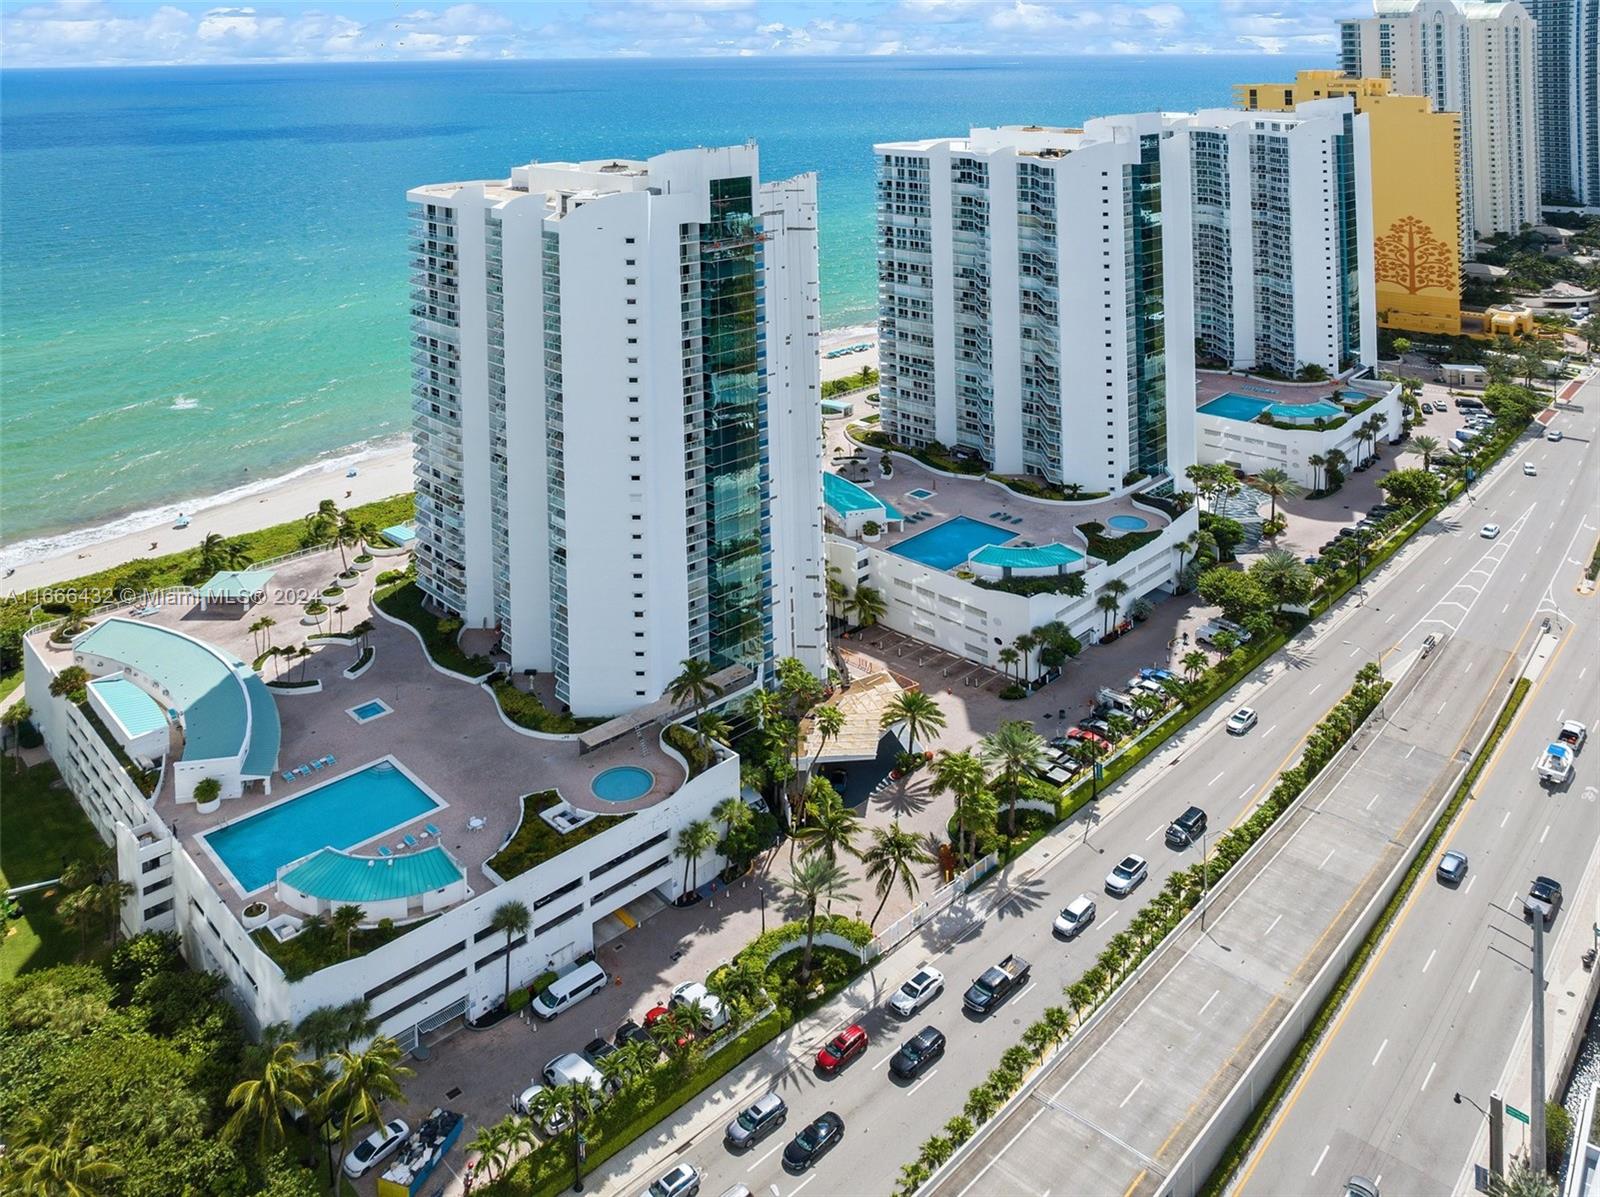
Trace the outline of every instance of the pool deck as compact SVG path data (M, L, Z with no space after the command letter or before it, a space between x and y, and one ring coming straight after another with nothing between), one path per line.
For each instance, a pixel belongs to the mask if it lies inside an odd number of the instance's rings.
M1015 532L1015 538L1005 545L1016 548L1024 540L1040 546L1058 542L1088 555L1087 542L1075 529L1086 521L1106 524L1111 515L1131 515L1148 521L1148 530L1164 528L1171 519L1152 509L1138 507L1126 497L1087 502L1065 503L1031 499L983 477L951 477L931 471L901 455L894 458L894 477L885 479L878 475L877 463L882 452L845 441L842 431L829 430L829 459L836 442L865 453L872 464L873 493L891 501L907 518L924 510L934 517L906 523L899 529L886 528L874 548L892 550L895 545L929 530L947 519L963 516ZM921 488L934 492L932 498L919 500L906 497L908 492ZM1008 524L994 518L995 511L1022 520ZM1117 530L1107 527L1108 535L1117 535Z
M278 570L267 598L252 608L165 606L146 620L192 634L249 662L257 654L248 626L263 614L275 618L274 644L308 644L314 651L295 676L322 681L320 694L274 692L282 727L282 749L270 792L223 801L215 814L201 816L193 804L175 804L170 773L157 797L156 812L181 839L210 882L237 912L246 904L197 839L205 833L391 755L446 804L370 841L350 847L352 853L376 855L380 843L393 847L407 833L418 836L418 846L396 856L441 843L466 871L468 885L480 895L494 886L481 869L520 823L522 795L554 788L573 806L611 815L649 808L671 795L684 780L683 770L659 745L659 725L649 725L580 756L576 740L527 736L503 723L490 690L436 672L410 630L374 617L374 661L358 679L342 677L359 652L355 646L304 639L317 628L300 625L293 591L323 584L340 569L336 551L292 561ZM650 770L656 781L649 793L631 802L605 802L593 796L588 783L599 772L627 764ZM368 613L374 569L347 592L346 628ZM387 703L393 713L361 725L345 711L375 698ZM286 783L280 773L330 754L337 764ZM71 663L70 652L47 648L43 633L33 639L55 670ZM262 896L274 914L286 911L267 890ZM441 836L421 840L423 825L432 822ZM275 658L262 666L266 680L276 678ZM181 734L173 730L174 750L181 753ZM481 829L468 827L474 817L485 820Z
M1345 377L1313 383L1304 383L1269 381L1237 373L1210 371L1196 371L1196 409L1224 395L1235 394L1276 404L1305 404L1327 399L1331 394L1348 389L1358 389L1370 394L1383 393L1369 389L1376 384L1368 382L1354 382Z

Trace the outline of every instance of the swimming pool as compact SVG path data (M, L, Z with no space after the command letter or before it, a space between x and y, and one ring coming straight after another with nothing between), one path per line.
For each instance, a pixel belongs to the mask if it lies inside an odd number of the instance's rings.
M1331 419L1348 414L1342 407L1324 400L1303 404L1276 403L1270 400L1233 393L1226 393L1204 404L1197 410L1201 413L1244 422L1253 421L1265 411L1275 419L1296 422L1310 422L1318 418Z
M1016 538L1018 533L960 515L935 526L926 531L892 546L888 551L941 571L947 571L966 562L973 552L989 545L1004 544Z
M392 712L392 708L382 701L374 699L347 709L346 713L360 724L380 718Z
M654 784L654 775L647 769L631 766L623 766L604 770L591 781L591 790L598 799L610 802L623 802L635 800L647 794Z
M925 488L919 488L906 492L908 498L921 501L934 497L935 492L929 490Z
M1111 516L1107 520L1107 525L1111 528L1121 531L1141 531L1149 528L1149 521L1144 518L1131 515L1120 514Z
M248 893L272 883L281 867L325 847L347 849L371 840L446 804L430 795L392 760L384 759L228 824L200 838L230 873L242 891Z
M823 475L823 496L825 504L842 517L858 512L882 508L887 519L900 520L903 516L894 506L859 485L833 473L825 471Z

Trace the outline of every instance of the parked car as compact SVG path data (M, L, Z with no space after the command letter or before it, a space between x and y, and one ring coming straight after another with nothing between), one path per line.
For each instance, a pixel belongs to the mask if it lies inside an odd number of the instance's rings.
M1423 414L1433 414L1434 408L1431 402L1425 401L1421 403L1420 408Z
M396 1118L372 1132L347 1154L343 1162L343 1171L352 1178L359 1178L365 1175L390 1154L394 1152L410 1132L409 1125L402 1119Z
M583 1056L597 1066L607 1056L619 1050L617 1046L602 1038L596 1037L587 1044L582 1050Z
M632 1019L628 1019L619 1025L613 1037L613 1042L619 1047L632 1043L654 1044L654 1042L647 1030Z
M1553 921L1563 901L1562 884L1548 877L1539 876L1533 881L1528 895L1524 900L1524 917L1531 921L1537 911L1541 912L1545 925Z
M1452 849L1444 853L1440 860L1437 870L1438 879L1449 884L1459 884L1464 878L1468 870L1468 858L1465 853Z
M1141 678L1152 679L1158 681L1167 681L1176 680L1177 675L1166 669L1146 667L1140 670Z
M1067 734L1068 741L1090 741L1103 751L1109 751L1112 746L1109 740L1102 735L1083 727L1073 727Z
M1122 859L1108 875L1105 881L1105 889L1115 896L1126 896L1145 880L1148 874L1148 866L1145 859L1135 854L1130 854Z
M739 1114L726 1128L725 1140L729 1147L742 1150L750 1147L784 1124L788 1111L785 1100L775 1093L768 1093Z
M1170 824L1165 833L1165 841L1169 847L1181 849L1190 845L1204 833L1208 824L1205 811L1197 806L1191 805Z
M700 1190L701 1178L699 1171L692 1163L681 1162L651 1184L648 1191L649 1197L696 1197Z
M1244 735L1258 724L1258 715L1254 709L1247 707L1241 707L1234 712L1227 721L1226 729L1229 734L1236 735Z
M701 1029L705 1031L717 1031L729 1024L729 1016L721 1000L709 992L703 983L696 981L680 983L672 991L668 1004L669 1008L676 1009L688 1006L695 1006L699 1008Z
M944 1055L946 1043L945 1036L937 1028L930 1025L924 1028L904 1044L890 1061L890 1071L903 1079L913 1079Z
M852 1024L837 1035L817 1053L816 1069L826 1075L834 1075L863 1054L868 1046L868 1035L864 1028L857 1024Z
M527 1116L532 1114L538 1095L546 1090L544 1085L535 1083L525 1089L512 1100L513 1112ZM555 1135L563 1132L569 1124L569 1116L565 1109L557 1107L549 1111L540 1122L541 1129L548 1135Z
M589 961L560 976L533 1000L530 1007L540 1019L549 1020L605 987L609 980L604 970L595 962Z
M902 1017L909 1017L916 1013L937 997L944 989L944 979L942 973L930 967L922 967L890 997L889 1005L893 1012Z
M1482 526L1479 536L1486 539L1495 539L1498 535L1500 531L1499 525L1493 523L1489 523Z
M1055 933L1069 940L1075 937L1094 920L1096 913L1096 905L1088 894L1081 894L1065 907L1053 922L1053 929Z
M1098 717L1085 722L1081 727L1083 731L1099 737L1103 746L1109 748L1116 738L1106 718Z
M844 1128L843 1120L836 1112L828 1111L801 1130L783 1151L783 1164L788 1171L802 1172L813 1165L842 1139Z
M576 1053L568 1052L553 1059L547 1064L542 1074L547 1084L555 1087L572 1083L585 1083L598 1095L604 1088L603 1076L594 1065Z

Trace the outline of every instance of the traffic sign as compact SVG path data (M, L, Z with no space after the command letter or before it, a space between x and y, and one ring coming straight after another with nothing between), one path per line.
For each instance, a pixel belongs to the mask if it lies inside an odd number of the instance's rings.
M1526 1125L1530 1125L1530 1116L1526 1113L1512 1106L1509 1103L1504 1106L1506 1114Z

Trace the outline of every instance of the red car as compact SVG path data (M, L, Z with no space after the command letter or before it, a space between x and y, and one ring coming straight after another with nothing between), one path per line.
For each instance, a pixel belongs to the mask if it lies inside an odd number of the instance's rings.
M669 1007L658 1005L650 1009L644 1016L643 1023L645 1028L651 1028L669 1014ZM676 1040L676 1045L681 1048L685 1046L693 1036L691 1032L686 1029Z
M817 1070L825 1074L835 1074L855 1059L864 1054L868 1044L868 1035L861 1025L850 1025L818 1052L816 1063Z
M1067 732L1067 739L1086 741L1090 742L1103 751L1109 752L1112 747L1111 743L1097 733L1077 727L1074 727Z

